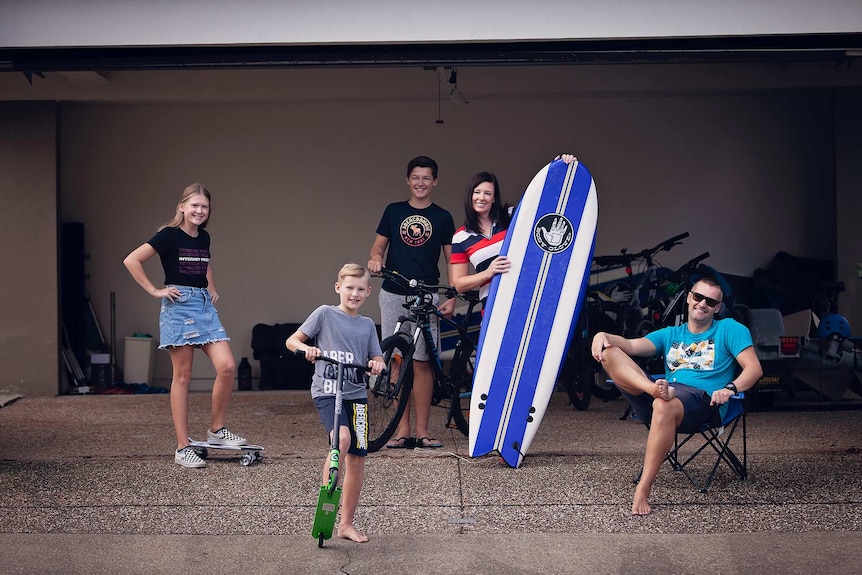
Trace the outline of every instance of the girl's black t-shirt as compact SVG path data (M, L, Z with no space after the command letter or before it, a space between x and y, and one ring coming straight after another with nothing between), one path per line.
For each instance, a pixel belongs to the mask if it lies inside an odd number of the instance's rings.
M180 228L166 227L155 234L148 242L159 254L165 275L165 285L179 285L203 288L208 287L207 273L210 256L210 236L205 230L200 229L197 237L190 236Z

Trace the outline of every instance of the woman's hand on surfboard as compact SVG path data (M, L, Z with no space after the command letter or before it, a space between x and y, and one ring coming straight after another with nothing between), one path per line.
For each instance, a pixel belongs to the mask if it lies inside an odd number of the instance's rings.
M577 161L577 157L575 155L569 154L560 154L553 159L556 160L563 160L565 164L570 164L576 161Z
M510 270L511 266L511 260L505 256L499 256L493 260L489 266L488 270L491 272L492 279L494 275L506 273Z

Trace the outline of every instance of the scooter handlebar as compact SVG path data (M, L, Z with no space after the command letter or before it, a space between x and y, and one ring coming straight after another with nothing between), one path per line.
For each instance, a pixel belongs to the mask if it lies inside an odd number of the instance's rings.
M340 364L347 368L354 368L370 372L371 368L366 365L349 363L343 363L328 357L322 355L315 358L315 361L322 361L336 365ZM297 349L293 353L295 357L301 358L305 359L305 351Z

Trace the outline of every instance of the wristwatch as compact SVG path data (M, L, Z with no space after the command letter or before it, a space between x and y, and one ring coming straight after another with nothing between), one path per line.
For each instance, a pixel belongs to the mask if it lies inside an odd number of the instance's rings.
M738 394L738 390L736 386L733 382L726 384L724 388L730 390L735 394L733 395Z

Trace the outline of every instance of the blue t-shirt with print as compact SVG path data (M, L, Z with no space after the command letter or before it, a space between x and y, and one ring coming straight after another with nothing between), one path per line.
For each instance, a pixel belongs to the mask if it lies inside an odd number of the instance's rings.
M732 382L737 373L736 357L744 350L754 344L749 329L729 317L721 320L714 320L711 327L703 333L693 334L688 329L687 324L660 329L645 336L655 345L658 353L665 357L665 378L669 383L677 382L703 390L710 394Z

